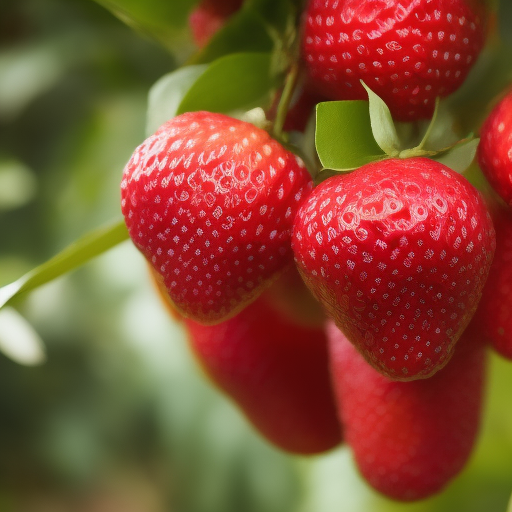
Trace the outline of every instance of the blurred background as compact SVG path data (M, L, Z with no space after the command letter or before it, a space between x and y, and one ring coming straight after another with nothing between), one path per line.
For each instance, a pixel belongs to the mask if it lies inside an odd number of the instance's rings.
M491 360L486 412L478 447L465 471L439 496L414 505L398 504L377 496L359 477L346 448L313 458L291 457L275 449L255 433L233 405L210 386L189 354L181 327L170 318L156 296L143 259L127 241L79 270L34 292L8 313L20 321L18 313L32 325L38 351L17 356L7 334L0 340L0 512L329 512L340 511L505 512L512 487L512 365L494 356ZM144 139L148 90L157 79L182 64L192 51L190 33L177 32L173 53L130 29L100 5L90 0L2 0L0 4L0 285L11 282L89 230L120 216L119 186L122 169L134 148Z

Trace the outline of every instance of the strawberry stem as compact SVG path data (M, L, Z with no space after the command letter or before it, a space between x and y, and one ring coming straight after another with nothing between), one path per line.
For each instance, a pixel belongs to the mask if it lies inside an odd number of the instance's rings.
M278 104L272 132L275 138L280 139L282 138L283 130L291 99L298 81L299 75L299 64L295 61L291 66L286 78L284 88Z

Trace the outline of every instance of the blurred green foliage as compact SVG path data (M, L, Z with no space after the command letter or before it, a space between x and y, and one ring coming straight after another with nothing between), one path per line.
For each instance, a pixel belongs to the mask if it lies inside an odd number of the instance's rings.
M506 508L512 485L512 375L511 364L493 356L489 370L488 404L478 448L465 472L441 495L414 505L394 503L378 496L360 479L346 448L308 459L285 456L262 440L234 407L208 384L189 354L183 329L168 317L152 288L144 261L131 245L125 243L78 271L37 291L17 307L42 337L48 349L45 365L24 368L0 353L0 512L118 511L133 512L329 512L340 511L503 512ZM194 50L184 23L193 1L160 2L67 0L1 0L0 11L0 285L11 282L89 230L120 216L119 185L122 168L136 145L145 138L147 93L156 81L188 60ZM483 61L464 93L472 98L475 109L461 108L463 122L470 124L507 80L504 64L508 49L501 48ZM128 28L103 5L146 35L150 32L164 47ZM474 97L474 91L485 77L492 86L485 97ZM218 56L224 53L220 38L207 50ZM200 62L210 62L207 51ZM258 44L269 44L264 35ZM225 36L234 37L232 27Z

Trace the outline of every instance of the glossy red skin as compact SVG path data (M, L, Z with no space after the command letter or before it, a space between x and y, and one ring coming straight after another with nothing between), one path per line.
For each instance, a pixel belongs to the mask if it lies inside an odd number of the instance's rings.
M181 115L168 122L136 149L125 169L121 186L123 214L133 242L162 277L170 297L179 313L203 323L218 323L235 314L259 295L293 260L290 242L293 218L299 205L312 188L311 178L302 161L286 150L264 131L250 124L219 114L195 112Z
M491 207L496 234L496 250L487 281L476 313L472 324L478 329L481 336L490 343L494 350L507 359L512 360L512 210L508 207L495 204Z
M292 244L298 269L313 294L371 365L391 379L412 380L431 376L448 362L456 342L474 314L488 274L495 246L495 235L489 213L480 195L467 180L441 164L425 158L403 160L391 159L367 165L349 174L331 177L316 187L299 210L295 220Z
M484 174L494 189L509 206L512 206L512 88L492 111L484 123L480 134L481 138L478 150L478 160L481 168Z
M235 317L216 326L204 326L186 319L190 344L199 362L210 379L237 404L257 430L269 441L279 448L288 452L300 454L315 454L331 449L341 442L341 431L335 409L328 368L327 343L323 328L308 328L294 323L273 309L263 298L259 298Z
M322 94L333 100L368 99L367 93L360 83L361 79L387 103L395 120L406 121L432 117L436 98L447 96L460 87L484 45L484 31L481 17L463 0L310 0L305 14L302 44L302 52L311 84Z
M189 17L189 25L191 29L194 41L199 48L206 46L212 37L243 4L243 0L202 0L193 10Z
M376 490L394 500L410 501L426 498L442 490L464 467L473 450L479 429L482 411L486 370L486 352L481 340L471 336L473 331L469 330L463 335L449 364L430 379L411 382L392 381L373 369L363 358L332 322L327 327L333 381L346 442L352 449L357 466L368 483Z

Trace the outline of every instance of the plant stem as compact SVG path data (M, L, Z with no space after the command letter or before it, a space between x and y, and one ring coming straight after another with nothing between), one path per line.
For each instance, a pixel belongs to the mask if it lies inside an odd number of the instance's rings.
M279 139L282 138L283 129L288 111L291 99L299 78L299 66L297 62L292 64L292 65L287 75L283 91L278 104L275 121L273 127L273 133L274 137Z

